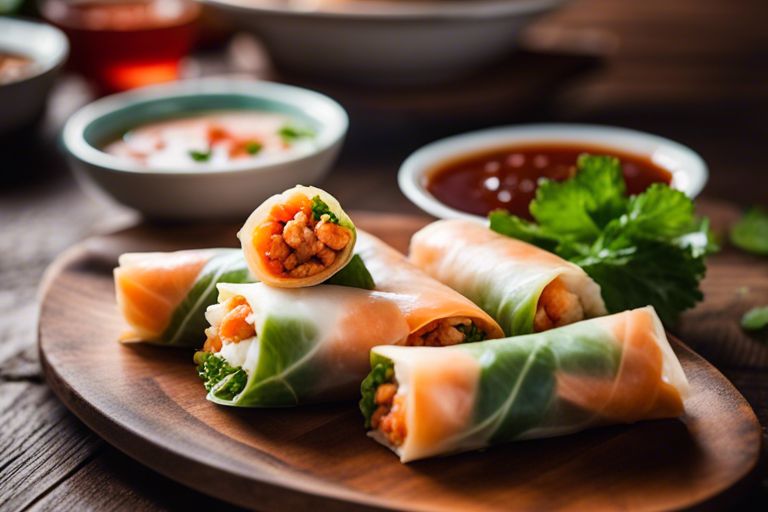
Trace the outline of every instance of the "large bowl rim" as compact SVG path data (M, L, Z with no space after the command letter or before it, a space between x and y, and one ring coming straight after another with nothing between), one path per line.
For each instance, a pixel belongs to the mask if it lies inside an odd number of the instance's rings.
M35 30L43 30L48 31L52 36L58 40L57 51L53 53L50 61L41 63L36 55L31 56L37 63L43 65L32 74L16 80L0 85L0 88L14 86L35 80L61 67L69 56L70 45L67 37L60 29L48 23L23 17L13 16L0 16L0 27L4 24L25 26L30 27L35 27Z
M424 177L439 164L464 155L476 153L495 148L511 147L516 144L558 142L591 144L611 148L632 154L638 154L637 149L628 146L627 141L632 140L637 144L654 145L677 153L687 166L684 172L691 181L683 191L694 199L707 183L709 174L707 166L699 154L684 145L663 137L631 129L606 125L567 123L544 123L504 126L475 131L449 137L427 144L414 152L402 163L398 173L398 184L401 191L411 202L424 211L438 218L459 218L477 220L485 217L458 210L443 203L426 189Z
M445 20L450 19L459 20L484 19L532 14L553 9L568 0L485 0L441 2L431 1L399 2L380 0L359 5L355 2L335 7L329 6L320 9L310 9L302 10L283 2L251 5L240 0L200 0L204 3L227 9L231 9L265 15L265 14L314 18L356 20Z
M215 78L202 78L149 86L111 95L97 100L81 108L67 120L62 130L62 142L65 149L78 160L110 172L151 176L196 177L212 175L220 176L251 171L264 171L312 159L338 144L346 134L349 122L347 113L340 104L328 96L311 90L279 83L249 79ZM176 170L153 169L107 153L86 142L84 132L93 122L119 109L131 108L146 102L209 94L240 95L266 99L293 105L302 110L302 102L308 99L321 102L330 108L334 115L334 119L319 119L328 135L309 152L262 163L255 161L236 162L217 168L195 168L193 164L181 166ZM286 93L303 95L299 102L292 102L283 98Z

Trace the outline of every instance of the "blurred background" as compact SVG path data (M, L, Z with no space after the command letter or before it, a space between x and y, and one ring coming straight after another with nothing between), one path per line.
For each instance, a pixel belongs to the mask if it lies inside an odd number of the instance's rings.
M18 464L0 468L0 505L29 506L77 470L76 505L105 506L107 498L87 489L105 486L135 507L153 509L205 503L207 499L169 483L105 445L66 412L42 384L35 349L35 289L46 265L65 248L88 235L131 224L139 218L134 211L83 191L70 173L60 139L62 125L73 112L99 97L151 84L203 77L246 77L302 86L325 93L340 103L350 115L350 129L336 165L321 185L333 191L348 209L417 213L418 209L399 192L395 176L400 163L417 148L440 137L494 125L536 122L578 122L614 125L646 131L676 140L698 152L709 165L710 179L701 197L710 205L724 205L736 211L749 205L768 205L768 68L768 3L764 0L548 0L508 0L520 6L514 15L475 11L471 1L435 1L422 13L407 12L409 1L373 0L0 0L0 280L0 307L5 317L0 324L0 383L4 393L25 393L25 422L31 425L56 425L36 437L52 460L67 461L54 469L44 466L9 473L34 455L21 456L28 441L22 430L17 435ZM737 373L729 374L746 394L761 419L768 415L768 384ZM54 35L23 30L8 21L20 19L56 27L66 36L67 50ZM765 503L765 479L753 492L750 504ZM501 21L476 28L467 20L484 16ZM0 408L0 423L15 413L8 403ZM388 58L364 52L378 43ZM20 486L32 474L41 485ZM29 57L24 48L34 48L43 58ZM179 491L173 502L161 488Z

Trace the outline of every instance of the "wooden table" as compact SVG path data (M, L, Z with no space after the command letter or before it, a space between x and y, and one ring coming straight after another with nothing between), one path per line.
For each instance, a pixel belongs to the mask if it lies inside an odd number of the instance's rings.
M103 204L83 194L65 170L65 164L57 151L55 137L64 117L90 98L79 79L68 77L57 85L45 122L38 130L0 141L4 161L0 166L0 313L0 510L124 509L147 510L230 507L149 471L100 440L63 407L43 383L36 353L36 288L45 267L63 249L87 236L133 222L135 215L119 207ZM613 124L651 131L684 142L699 151L710 164L712 177L704 198L768 205L768 154L764 147L768 134L768 42L763 26L768 10L764 0L743 0L737 5L726 0L646 0L642 2L614 2L610 0L575 0L536 27L540 34L592 34L597 41L615 42L615 53L604 68L582 77L580 81L546 100L546 109L510 114L507 122L559 120ZM391 123L389 137L359 129L367 120L353 118L353 134L337 168L325 184L351 209L417 212L397 190L394 173L400 161L418 144L435 135L427 129L419 130L420 140L402 136L413 133L406 117ZM736 353L730 346L703 346L702 352L730 378L752 404L764 425L768 425L768 375L759 350ZM742 505L760 508L768 504L768 478L762 469L740 497ZM768 260L752 259L752 264L768 271Z

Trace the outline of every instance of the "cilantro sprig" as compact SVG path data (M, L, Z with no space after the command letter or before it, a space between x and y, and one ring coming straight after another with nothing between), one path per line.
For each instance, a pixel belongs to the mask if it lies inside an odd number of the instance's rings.
M731 228L730 237L732 243L743 250L756 254L764 255L768 255L768 212L756 207L751 209Z
M197 365L197 371L199 376L204 382L205 389L217 397L228 400L232 399L243 391L247 382L247 375L243 369L230 366L225 359L213 353L200 351L195 353L194 360Z
M318 194L312 198L312 204L311 208L314 220L319 221L324 215L328 216L327 222L338 224L340 222L337 216L330 208L327 203L322 200Z
M619 159L607 156L582 155L578 160L576 176L564 181L542 180L530 207L533 223L502 210L493 211L489 216L491 229L505 235L523 240L553 252L581 266L601 287L603 298L609 311L616 312L652 304L666 324L674 324L681 312L691 307L703 298L699 285L706 272L704 257L717 249L710 234L708 220L695 217L693 203L685 194L664 184L656 183L639 195L627 196Z

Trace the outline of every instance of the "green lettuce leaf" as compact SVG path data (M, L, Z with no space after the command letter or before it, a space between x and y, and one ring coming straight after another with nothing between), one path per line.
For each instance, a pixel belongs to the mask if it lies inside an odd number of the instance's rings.
M365 419L365 428L371 428L371 418L377 407L375 403L375 395L378 388L381 384L392 381L394 373L394 366L392 362L384 359L380 357L381 361L373 363L371 371L361 384L361 393L362 397L359 403L359 407Z
M768 212L758 208L752 208L733 226L730 232L730 238L732 243L736 246L746 251L761 255L768 255Z
M195 353L194 359L197 365L197 370L198 374L203 381L206 390L213 395L222 400L231 400L242 392L245 387L247 380L246 372L240 368L235 368L231 366L221 357L213 353L200 351Z
M330 278L323 283L326 284L352 287L369 290L375 289L375 283L373 278L359 254L355 254L345 266Z

